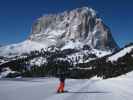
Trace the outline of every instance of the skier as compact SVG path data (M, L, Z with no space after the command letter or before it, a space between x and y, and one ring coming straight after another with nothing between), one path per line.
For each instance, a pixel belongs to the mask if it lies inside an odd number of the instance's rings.
M59 79L60 81L59 86L57 90L57 93L63 93L64 92L65 82L65 73L61 73L60 75L59 73Z
M57 78L58 76L60 83L59 81L59 85L57 89L57 93L62 93L67 91L64 91L65 84L65 80L69 75L70 74L68 68L68 63L63 61L62 63L61 61L57 68Z

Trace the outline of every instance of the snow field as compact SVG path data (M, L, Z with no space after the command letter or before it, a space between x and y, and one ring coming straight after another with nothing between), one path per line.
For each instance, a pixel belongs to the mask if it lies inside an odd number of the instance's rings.
M91 79L82 79L78 80L74 79L67 79L66 81L65 90L69 91L68 92L60 94L56 93L56 90L58 86L59 80L55 78L41 78L19 79L9 79L5 80L1 79L0 82L0 100L132 100L133 96L133 77L133 72L128 73L119 77L103 80L99 79L95 77Z

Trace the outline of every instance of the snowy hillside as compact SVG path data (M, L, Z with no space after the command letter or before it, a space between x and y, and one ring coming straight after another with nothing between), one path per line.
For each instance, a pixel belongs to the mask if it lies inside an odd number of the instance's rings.
M133 96L133 77L133 72L131 72L127 74L122 76L110 79L104 80L99 79L95 78L89 79L91 80L85 79L86 80L79 79L81 80L67 79L66 81L65 90L69 91L67 93L59 94L56 93L56 90L59 82L58 79L51 78L33 79L16 79L12 80L8 79L4 80L0 80L0 100L132 100Z
M112 61L110 62L116 61L120 58L124 57L126 54L131 52L132 50L133 52L133 45L126 47L113 55L108 58L108 61Z
M40 43L28 40L25 41L17 44L14 44L6 46L1 47L0 50L1 54L0 52L0 56L13 57L11 56L15 57L13 56L19 56L24 53L30 53L30 51L39 50L43 49L41 48L46 48L46 45L40 44Z
M129 46L126 46L126 47L120 50L113 54L111 54L111 51L103 51L95 49L88 48L88 46L84 48L81 50L73 49L69 49L63 50L55 49L51 51L46 51L42 49L41 51L36 51L32 52L29 54L24 55L13 58L2 60L1 61L0 66L0 70L2 70L4 68L8 67L14 71L20 72L22 76L26 77L30 77L51 76L56 76L57 72L58 74L58 68L59 70L61 65L62 66L61 68L65 68L66 65L67 67L67 71L71 72L70 73L70 75L66 77L77 78L81 78L79 79L85 78L89 78L94 76L97 75L100 77L103 77L104 79L118 76L129 72L133 70L133 55L132 45ZM120 55L118 56L118 60L109 62L111 61L108 59L110 58L117 55ZM123 54L123 56L122 56L119 54ZM16 77L16 75L13 76Z
M13 71L9 68L4 68L0 74L0 78L3 78L10 74L13 74L17 72Z

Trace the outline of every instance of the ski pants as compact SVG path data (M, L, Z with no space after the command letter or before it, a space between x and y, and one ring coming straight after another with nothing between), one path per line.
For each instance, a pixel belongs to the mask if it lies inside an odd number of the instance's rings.
M57 92L64 92L64 84L65 86L64 82L60 82L59 86L57 90Z

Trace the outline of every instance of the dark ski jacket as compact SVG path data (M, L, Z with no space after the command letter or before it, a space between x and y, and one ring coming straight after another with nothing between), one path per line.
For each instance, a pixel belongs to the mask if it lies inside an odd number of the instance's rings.
M59 76L60 81L63 82L65 81L66 77L65 73L61 73Z

